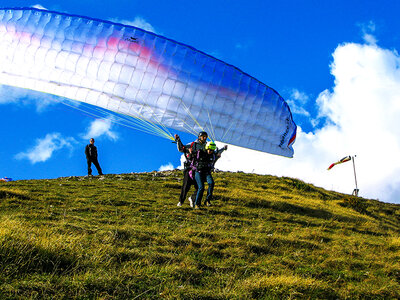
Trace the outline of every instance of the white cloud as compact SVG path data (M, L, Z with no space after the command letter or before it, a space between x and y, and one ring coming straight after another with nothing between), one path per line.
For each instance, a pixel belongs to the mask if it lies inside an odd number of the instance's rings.
M58 97L53 95L43 93L26 89L14 87L9 86L0 84L0 104L17 104L26 105L35 104L37 112L41 112L50 106L54 105L59 103Z
M95 138L97 138L104 135L115 142L118 138L118 137L117 133L112 131L112 120L110 119L97 119L92 122L91 123L87 129L87 131L83 136L84 139Z
M371 22L358 24L358 25L361 29L363 38L366 43L371 45L375 45L377 44L377 40L375 36L374 35L376 28L376 26L374 22L370 21Z
M375 39L374 35L368 33L364 33L363 38L364 39L366 43L371 44L376 44L377 42L376 37Z
M47 135L42 139L36 139L36 145L25 152L21 152L14 156L17 160L27 159L33 164L40 162L44 162L51 158L54 152L63 148L70 148L71 151L74 143L76 143L75 139L68 137L62 137L60 133L52 133Z
M294 89L292 91L292 98L294 98L294 99L299 101L301 104L305 104L309 99L309 96L304 93L299 91L300 90Z
M290 97L287 101L293 114L297 114L309 117L310 113L306 110L304 108L305 104L309 101L309 96L306 94L294 88L291 92Z
M172 164L172 163L169 162L168 164L160 166L160 167L158 171L163 171L174 170L174 168Z
M337 47L333 55L333 60L330 71L335 78L335 84L332 89L321 92L316 102L319 110L319 117L327 120L326 125L309 133L304 133L299 127L296 143L294 144L295 154L294 159L289 159L234 147L228 149L217 164L217 168L232 171L240 170L264 174L295 177L322 187L350 194L355 187L352 161L334 167L330 172L326 170L329 165L348 155L357 155L355 162L360 196L389 202L400 203L400 142L400 58L397 52L381 48L376 45L348 43Z
M0 104L2 104L17 103L19 100L19 95L25 96L26 94L24 90L23 89L19 89L4 85L0 85Z
M180 158L180 164L177 168L181 170L185 169L184 168L184 164L186 161L185 155L183 153Z
M155 33L157 33L154 27L142 17L137 16L133 21L129 20L120 19L114 18L110 19L111 22L113 22L122 24L136 27Z

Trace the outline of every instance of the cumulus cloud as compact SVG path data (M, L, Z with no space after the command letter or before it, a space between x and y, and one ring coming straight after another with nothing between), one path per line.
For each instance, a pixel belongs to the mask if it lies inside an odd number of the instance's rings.
M180 164L177 168L181 170L185 169L184 168L184 164L186 161L185 155L183 153L180 158Z
M139 16L137 16L133 21L124 19L120 19L114 18L110 19L111 22L119 23L136 27L155 33L157 33L157 32L153 26L143 18Z
M163 171L174 170L174 168L172 164L172 163L169 162L168 164L160 166L160 167L158 171Z
M371 21L367 23L362 23L358 24L361 29L362 33L362 36L364 40L367 44L375 45L377 44L377 40L375 36L374 35L375 29L376 31L376 26L374 22Z
M331 72L335 79L334 86L321 92L316 100L318 118L326 120L314 132L304 133L299 126L295 149L295 155L293 160L231 146L217 163L217 168L225 170L242 171L294 177L325 188L351 194L355 186L352 162L347 162L327 171L329 165L348 155L356 155L355 162L360 196L388 202L400 203L400 136L400 58L397 51L380 48L375 44L346 43L338 46L334 52Z
M302 115L308 117L310 116L310 113L304 108L307 103L309 100L309 96L303 92L300 91L296 89L293 89L290 94L290 98L286 100L289 105L292 113Z
M93 138L97 138L101 136L105 136L110 139L114 141L115 141L119 138L118 137L117 133L111 130L113 125L111 119L97 119L92 122L91 123L87 129L87 132L81 136L85 139Z
M71 151L73 148L73 144L76 143L75 139L68 137L64 137L59 133L52 133L47 135L42 139L36 139L36 145L29 149L25 152L21 152L15 155L15 158L19 160L27 159L33 164L40 162L44 162L51 158L54 152L64 148L69 148Z

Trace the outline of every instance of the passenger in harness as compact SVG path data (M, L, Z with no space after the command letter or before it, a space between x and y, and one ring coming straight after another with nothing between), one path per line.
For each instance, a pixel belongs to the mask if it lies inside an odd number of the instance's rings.
M197 183L194 178L194 176L190 176L191 165L192 163L193 153L197 153L197 151L201 150L205 150L206 142L208 136L206 132L202 131L198 134L198 139L190 144L184 145L180 139L179 135L175 134L175 140L177 144L178 151L182 152L185 158L183 174L183 181L180 194L179 201L177 205L178 207L182 206L187 195L192 185L195 187L195 191L193 193L189 198L190 207L194 207L194 201L196 197L198 189Z
M198 209L201 207L201 203L205 187L205 183L207 180L208 188L205 203L207 206L211 206L211 201L213 193L214 185L214 181L212 176L212 172L214 169L215 162L220 158L223 151L227 149L226 144L222 149L218 150L214 142L208 142L206 146L206 150L199 150L192 154L194 154L191 170L189 174L193 176L198 186L198 189L196 197L194 209Z

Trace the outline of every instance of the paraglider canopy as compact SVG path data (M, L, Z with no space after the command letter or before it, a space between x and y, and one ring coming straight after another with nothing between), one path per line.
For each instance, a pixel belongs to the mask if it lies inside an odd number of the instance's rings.
M200 131L207 131L211 139L256 150L289 157L293 156L293 145L296 135L296 127L288 105L276 91L237 68L189 46L138 28L96 19L31 8L0 9L0 83L58 95L118 113L123 121L141 130L174 140L167 127L195 134Z

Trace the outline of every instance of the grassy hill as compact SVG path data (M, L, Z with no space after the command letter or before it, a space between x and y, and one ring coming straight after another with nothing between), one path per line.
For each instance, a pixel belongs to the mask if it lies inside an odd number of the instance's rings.
M328 191L292 178L221 172L215 173L216 184L214 206L197 211L186 204L180 208L176 206L182 179L180 171L97 176L92 178L71 177L48 180L18 181L0 184L0 298L103 299L266 299L298 298L341 299L374 298L400 298L400 205L389 204Z

